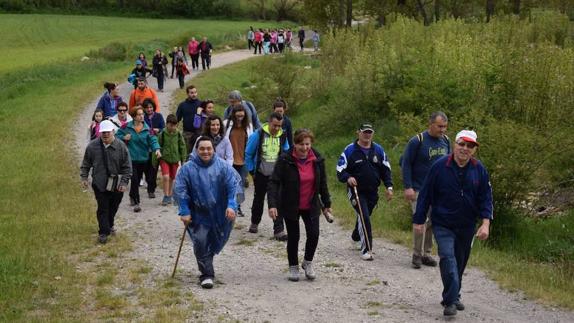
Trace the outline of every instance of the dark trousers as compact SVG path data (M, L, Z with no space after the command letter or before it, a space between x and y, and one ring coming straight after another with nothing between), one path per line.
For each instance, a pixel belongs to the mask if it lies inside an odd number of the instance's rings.
M145 172L147 187L147 192L150 193L155 193L155 191L157 187L157 180L158 166L154 167L152 163L152 159L151 154L154 154L154 152L151 152L148 159L146 172Z
M302 52L304 48L304 38L299 38L299 42L301 50Z
M371 249L373 248L372 235L372 230L370 218L373 210L377 204L378 200L378 195L375 193L369 194L361 192L358 192L360 201L361 208L364 220L364 227L360 215L358 205L355 203L356 199L353 191L349 189L349 194L352 205L356 213L357 217L354 229L352 235L352 240L361 242L361 251L363 254L368 251L367 240Z
M147 169L147 162L140 163L132 161L132 173L129 196L133 199L136 204L140 204L139 187L140 180Z
M187 230L193 242L193 246L194 252L200 273L200 281L209 278L213 279L215 276L213 264L214 253L211 250L209 241L211 240L210 235L211 234L210 227L198 223L188 226Z
M262 173L257 172L254 178L254 195L252 207L251 212L251 223L257 225L261 222L263 212L265 197L267 193L267 188L270 176L266 176L261 174ZM274 234L284 231L284 221L282 216L279 213L277 217L273 222L274 222L273 226Z
M283 44L285 43L279 43L278 46L279 52L282 53L283 53L285 45Z
M156 77L157 81L158 87L159 90L163 90L164 86L164 81L165 77L164 77L163 73L161 73Z
M123 192L101 192L93 185L92 185L97 203L97 217L99 228L98 234L103 235L108 235L111 233L111 229L114 225L114 220L119 206L123 197Z
M262 52L262 42L255 42L254 45L254 54L257 54L257 50L259 50L259 54L263 53Z
M318 244L319 236L319 216L311 217L309 211L300 210L296 220L291 220L285 217L285 224L288 236L287 247L287 251L289 266L294 266L298 265L298 246L300 238L300 233L299 216L301 217L305 225L306 237L304 261L312 261Z
M182 73L177 75L179 83L180 89L183 89L185 84L184 77L185 79L185 75Z
M192 65L192 69L198 69L199 67L199 53L195 54L189 56L191 56Z
M252 47L255 47L254 44L253 40L249 39L248 42L248 48L250 51Z
M270 46L270 52L273 53L273 52L277 53L279 50L276 43L272 43Z
M207 69L205 68L210 69L211 61L211 55L207 54L203 55L202 53L201 57L202 63L202 69L204 70Z
M171 74L171 78L175 77L174 76L174 74L176 70L176 65L172 64Z
M438 252L440 259L440 271L443 284L442 301L442 305L451 305L460 298L460 292L462 285L463 274L470 255L472 241L474 234L474 227L464 228L447 228L433 223L433 233L438 246Z

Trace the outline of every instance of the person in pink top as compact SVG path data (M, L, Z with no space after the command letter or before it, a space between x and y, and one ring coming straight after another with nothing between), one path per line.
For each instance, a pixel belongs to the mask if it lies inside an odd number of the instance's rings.
M270 51L271 53L275 52L275 53L279 52L279 50L277 46L278 34L276 29L273 29L271 32L271 38Z
M263 54L262 53L263 33L261 29L258 30L254 32L254 45L255 51L254 49L254 54L257 54L257 50L259 49L259 54Z
M274 220L279 214L284 218L288 234L287 247L287 252L289 267L289 281L299 281L298 252L298 246L300 237L299 224L299 217L303 220L306 232L305 254L302 264L307 279L311 280L315 279L316 275L312 267L312 263L319 239L319 223L321 211L326 217L331 215L331 202L326 177L324 160L316 150L311 147L315 137L309 129L298 129L294 136L294 147L280 156L275 165L274 170L270 179L268 196L269 216Z
M192 69L198 69L199 67L199 57L200 53L199 46L199 42L194 38L196 37L192 37L189 42L188 45L188 51L191 58L192 64Z

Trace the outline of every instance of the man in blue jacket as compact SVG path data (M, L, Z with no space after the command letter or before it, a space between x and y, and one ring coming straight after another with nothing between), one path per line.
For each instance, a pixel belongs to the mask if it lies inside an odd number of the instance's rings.
M416 208L418 193L429 170L433 163L439 158L450 153L450 143L446 134L448 122L447 116L443 112L439 111L431 114L429 121L429 126L428 130L418 134L410 139L403 154L401 164L403 179L405 199L411 204L412 211L411 216L415 212ZM431 257L432 243L432 226L427 214L426 228L424 234L419 234L414 232L413 236L414 248L413 246L412 264L413 268L420 269L422 264L434 267L438 263Z
M440 271L443 284L442 301L445 316L455 316L458 310L464 310L464 306L460 300L460 293L463 275L470 253L474 234L476 219L480 218L482 222L476 233L476 237L480 240L488 239L490 223L493 217L492 192L488 173L482 163L473 157L478 149L477 135L474 131L462 130L457 134L452 154L438 159L432 166L419 193L416 211L413 217L413 230L420 234L424 231L427 211L432 206L431 217L433 232L438 245L438 252L440 259Z
M340 156L337 166L337 176L339 181L347 184L348 194L351 203L357 214L357 219L354 230L352 234L352 240L361 242L361 258L364 260L373 260L372 252L372 234L370 218L373 210L378 202L378 189L382 181L386 188L386 197L388 202L392 197L393 191L390 164L382 146L373 142L374 129L372 125L368 123L363 123L357 132L358 138L355 142L348 145ZM359 211L354 191L356 187L359 198L366 228L359 221Z

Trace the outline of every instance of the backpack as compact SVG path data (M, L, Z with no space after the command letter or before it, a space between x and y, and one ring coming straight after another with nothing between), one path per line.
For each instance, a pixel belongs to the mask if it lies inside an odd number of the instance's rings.
M422 144L424 137L424 132L420 132L415 136L419 139L417 147L415 151L415 154L412 160L414 161L418 157L418 153ZM448 136L447 135L443 135L443 137L446 141L448 146L448 152L450 155L450 140ZM399 159L399 165L402 169L403 159L403 155L401 155Z

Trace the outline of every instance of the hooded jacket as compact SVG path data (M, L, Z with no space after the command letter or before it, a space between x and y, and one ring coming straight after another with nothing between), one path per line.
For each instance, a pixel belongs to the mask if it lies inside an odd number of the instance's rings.
M289 150L289 145L281 128L275 136L273 136L269 133L269 126L267 123L249 136L245 152L245 164L248 171L252 174L261 170L262 154L267 153L262 151L266 147L277 150L277 159L281 152ZM272 172L265 174L264 175L270 176Z
M155 151L160 149L160 147L156 136L151 135L150 130L146 123L144 121L142 130L138 133L136 131L132 120L127 124L125 128L120 128L117 133L116 137L120 140L124 140L124 137L129 133L131 136L130 140L126 142L132 162L143 163L149 161L149 151Z
M117 114L117 107L123 100L120 96L114 97L113 98L107 90L102 96L98 102L96 108L99 109L103 110L104 114L104 118L110 118Z

